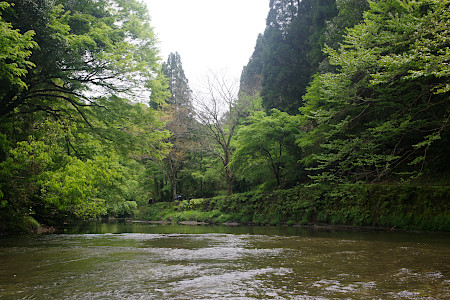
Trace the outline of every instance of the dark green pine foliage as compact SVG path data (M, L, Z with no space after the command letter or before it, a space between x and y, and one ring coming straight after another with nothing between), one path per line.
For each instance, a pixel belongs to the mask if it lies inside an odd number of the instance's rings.
M259 36L257 45L248 65L244 70L241 85L241 90L246 90L260 80L261 84L261 93L264 108L268 110L272 108L295 114L301 105L301 97L305 94L307 86L311 80L312 76L317 70L324 57L322 51L327 20L331 20L337 13L335 0L271 0L270 9L267 19L266 29L263 36Z
M185 75L182 65L181 58L177 51L174 53L170 53L167 62L163 64L163 74L167 77L171 96L168 104L179 106L192 110L192 92L189 86L189 82Z
M248 95L253 95L257 94L261 91L262 87L262 76L263 60L263 56L266 45L266 40L263 34L259 34L256 43L253 53L247 65L243 69L240 80L240 90L239 94L244 93Z
M338 11L338 13L331 21L327 22L327 27L324 36L324 41L327 46L337 50L343 41L348 29L353 27L363 21L363 13L369 9L369 4L368 0L336 0L336 4ZM335 71L335 68L329 64L328 56L322 62L319 68L319 73L324 73L328 71Z
M338 11L338 15L333 18L327 25L325 41L328 46L333 46L333 48L337 47L340 42L342 42L348 28L351 28L363 21L363 13L369 9L369 4L368 0L336 0L336 3Z

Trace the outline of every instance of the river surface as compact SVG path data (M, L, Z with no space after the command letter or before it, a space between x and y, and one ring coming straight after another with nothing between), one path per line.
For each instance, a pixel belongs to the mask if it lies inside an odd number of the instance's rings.
M0 237L0 299L450 299L450 235L446 234L362 231L312 230L290 227L244 227L157 225L133 223L109 224L86 223L66 229L64 234Z

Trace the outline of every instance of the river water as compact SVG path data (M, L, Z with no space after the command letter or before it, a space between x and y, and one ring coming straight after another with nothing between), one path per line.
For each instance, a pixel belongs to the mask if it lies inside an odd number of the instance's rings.
M86 223L66 229L64 234L28 236L0 237L0 299L450 299L450 234L384 232L368 231L311 230L292 227L246 227L158 225L133 223L109 224Z

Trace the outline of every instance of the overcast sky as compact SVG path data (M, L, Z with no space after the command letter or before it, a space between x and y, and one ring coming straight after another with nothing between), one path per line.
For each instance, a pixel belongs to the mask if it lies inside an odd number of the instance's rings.
M221 72L225 70L228 76L239 79L243 66L247 64L255 45L258 34L263 32L265 28L265 22L269 9L269 0L144 0L148 8L154 30L158 37L162 57L165 62L170 52L176 52L180 54L184 70L192 89L196 89L201 83L201 79L208 71Z

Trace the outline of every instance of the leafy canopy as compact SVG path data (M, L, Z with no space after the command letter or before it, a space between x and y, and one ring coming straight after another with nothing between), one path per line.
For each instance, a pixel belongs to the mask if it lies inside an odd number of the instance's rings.
M304 162L315 162L311 169L316 180L373 181L394 173L410 176L416 176L432 170L439 171L439 166L446 163L444 152L448 151L449 143L449 74L448 62L450 58L449 31L450 24L449 1L422 0L418 1L385 0L370 3L370 10L364 14L364 22L349 30L342 45L336 51L330 47L326 48L331 64L337 66L338 72L317 75L304 98L306 104L300 110L304 116L304 128L309 131L308 136L298 142L310 155Z

